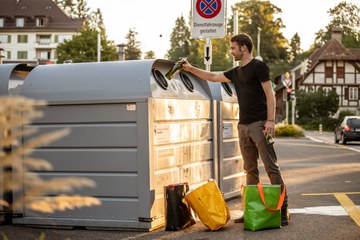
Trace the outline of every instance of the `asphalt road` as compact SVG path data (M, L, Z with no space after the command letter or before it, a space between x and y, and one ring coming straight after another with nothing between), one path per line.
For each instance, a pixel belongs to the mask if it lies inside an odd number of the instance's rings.
M275 146L277 151L279 161L287 187L289 195L289 204L291 216L291 221L289 225L279 229L268 230L253 232L243 230L243 224L236 224L230 221L222 230L211 232L199 221L194 225L179 232L166 232L163 228L150 232L132 232L77 229L69 230L30 228L21 226L4 225L0 227L0 232L5 233L9 240L20 239L24 240L37 239L41 234L45 234L45 240L74 240L80 239L93 240L104 239L108 240L129 239L177 239L208 240L212 239L223 240L239 239L256 240L280 240L284 239L329 240L360 240L360 142L356 142L345 145L334 144L332 133L306 132L307 137L298 139L288 138L277 138ZM242 215L240 198L236 198L227 202L231 211L232 219ZM264 184L269 182L264 172L263 166L260 164L261 180Z

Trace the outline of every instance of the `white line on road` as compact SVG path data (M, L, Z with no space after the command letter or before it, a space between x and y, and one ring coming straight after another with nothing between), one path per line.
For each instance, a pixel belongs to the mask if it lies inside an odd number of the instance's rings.
M289 209L289 212L293 214L314 214L318 215L337 216L347 216L348 214L345 209L341 206L319 206L317 207L313 207L297 208ZM355 206L358 208L360 208L360 206Z
M328 143L332 145L336 146L340 148L348 149L353 151L358 152L360 153L360 149L349 147L342 145L343 146L335 144L331 142L325 141L315 138L307 136L307 138L315 142L324 143Z
M323 143L324 141L316 139L317 138L307 137L308 138L313 141L315 142L319 142Z
M289 211L292 214L299 214L316 215L337 216L348 216L348 214L345 209L341 206L319 206L315 207L295 208L290 208ZM239 217L243 215L243 211L239 210L232 210L231 213L231 218L234 219ZM360 209L360 207L358 204L357 208Z

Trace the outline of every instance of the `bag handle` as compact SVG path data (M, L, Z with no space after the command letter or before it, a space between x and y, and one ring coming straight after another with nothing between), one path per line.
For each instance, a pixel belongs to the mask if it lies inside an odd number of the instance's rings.
M285 194L286 190L284 185L284 187L281 194L279 198L278 204L276 209L272 209L268 207L265 201L265 198L263 188L261 183L259 183L258 182L257 187L259 191L260 196L265 207L268 211L273 212L277 211L278 209L279 211L282 206L285 198Z

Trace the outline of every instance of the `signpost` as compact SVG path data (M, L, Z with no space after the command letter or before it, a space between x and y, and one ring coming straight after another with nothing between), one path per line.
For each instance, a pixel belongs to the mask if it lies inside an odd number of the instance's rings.
M210 66L212 62L212 51L211 38L223 38L226 34L226 0L192 0L192 5L191 38L206 38L206 44L204 50L204 63L206 66L206 70L210 71Z

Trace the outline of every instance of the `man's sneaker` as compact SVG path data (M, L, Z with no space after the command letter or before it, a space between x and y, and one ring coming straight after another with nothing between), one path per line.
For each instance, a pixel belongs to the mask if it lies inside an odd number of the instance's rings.
M244 223L244 216L242 216L242 217L234 219L234 223Z

